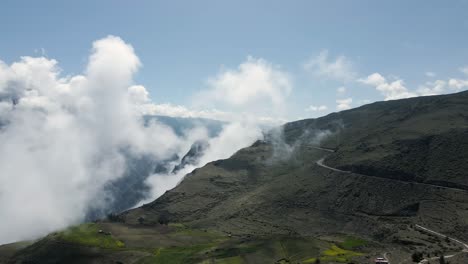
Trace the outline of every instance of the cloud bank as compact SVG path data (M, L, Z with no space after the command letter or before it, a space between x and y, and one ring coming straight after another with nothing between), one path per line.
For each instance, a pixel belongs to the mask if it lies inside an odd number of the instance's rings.
M144 127L132 109L127 90L132 83L132 77L141 64L131 46L125 43L118 37L109 36L94 43L84 75L61 77L57 61L45 58L22 57L20 61L8 66L2 63L0 69L0 89L1 107L0 118L2 125L0 133L0 210L0 243L28 238L80 221L91 204L98 207L103 199L102 189L105 183L122 175L124 168L123 150L133 153L146 153L158 158L165 156L178 144L178 139L168 128L158 125Z
M172 129L155 120L146 124L141 114L148 106L165 108L153 105L144 86L134 84L133 77L142 64L131 46L116 36L108 36L93 43L87 66L82 75L63 76L56 60L43 57L23 57L17 62L8 65L0 61L0 220L0 244L40 236L52 231L82 221L90 208L98 209L105 206L109 198L105 190L106 184L120 178L125 173L126 157L150 157L155 160L164 160L175 154L183 155L195 140L203 139L210 140L210 147L198 163L170 180L154 174L148 182L153 187L150 197L157 197L161 192L173 187L191 169L215 159L227 158L240 148L244 147L261 137L262 133L253 122L227 124L217 137L211 139L202 128L186 131L183 136L176 135ZM281 97L290 89L284 76L269 67L265 61L253 60L239 67L242 78L236 78L230 73L226 73L231 83L215 78L210 89L225 91L241 98L232 102L240 105L251 100L242 94L256 95L259 101L263 95L276 104L281 102ZM245 89L237 93L233 87L242 87L249 80L257 84L258 90L254 94ZM185 113L190 110L181 108L178 112ZM165 107L172 112L175 107Z

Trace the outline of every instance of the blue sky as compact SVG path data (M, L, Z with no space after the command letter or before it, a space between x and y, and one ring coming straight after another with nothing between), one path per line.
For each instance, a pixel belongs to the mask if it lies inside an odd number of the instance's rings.
M0 59L8 64L19 60L20 56L41 56L43 49L45 56L58 60L64 74L80 74L86 66L92 43L109 35L115 35L132 45L143 65L135 77L135 83L143 85L149 92L154 104L164 103L202 109L204 104L196 104L200 91L216 89L227 70L236 75L239 65L248 62L248 56L254 57L252 63L265 62L266 67L271 67L287 76L290 90L280 92L286 111L280 115L288 119L312 117L374 101L459 91L468 88L468 75L462 72L468 63L468 0L442 1L229 1L7 1L0 3ZM244 107L248 112L251 107L240 104L224 109L226 103L209 105L222 111L238 111ZM270 99L266 99L265 108L258 113L264 116ZM346 87L344 92L337 92L338 87Z

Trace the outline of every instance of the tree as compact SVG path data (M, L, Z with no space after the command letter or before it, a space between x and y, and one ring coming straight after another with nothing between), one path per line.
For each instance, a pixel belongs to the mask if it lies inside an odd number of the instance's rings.
M443 255L441 255L439 259L439 263L442 264L446 264L445 259Z
M320 264L321 263L320 258L317 258L315 262L315 264Z

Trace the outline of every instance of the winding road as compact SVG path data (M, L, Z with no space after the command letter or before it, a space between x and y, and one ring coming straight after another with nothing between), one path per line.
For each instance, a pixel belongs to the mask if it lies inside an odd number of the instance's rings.
M367 177L380 178L406 183L418 184L418 185L434 187L444 189L458 191L468 192L467 190L456 188L448 187L437 185L424 183L414 182L405 181L396 179L387 178L375 176L361 174L348 171L341 170L337 168L331 167L324 164L325 158L324 157L316 161L316 164L321 167L337 172L345 173L363 176ZM416 223L415 227L422 230L443 238L447 238L452 241L461 245L463 248L460 252L450 255L443 255L446 260L462 253L468 253L468 244L459 240L455 238L450 237L436 231L430 229L417 224ZM312 146L313 148L329 152L335 152L335 150L327 148ZM418 263L421 264L428 262L430 260L435 260L440 257L433 257L428 259L424 259ZM383 254L385 259L389 261L389 254L390 253L386 252Z
M368 175L357 173L350 171L341 170L337 168L331 167L325 164L324 165L325 157L322 158L316 161L316 164L321 167L337 172L352 174L360 176L376 178L380 179L384 179L405 183L407 183L424 186L435 187L441 189L451 190L461 192L468 192L468 190L452 187L448 187L434 184L409 181L400 180L391 178ZM319 147L313 147L313 148L329 152L336 152L334 151L336 150Z
M463 249L458 253L450 255L444 255L444 258L447 259L451 258L459 254L468 252L468 244L463 242L459 240L445 235L435 231L422 226L415 224L416 228L420 229L433 234L440 237L444 238L448 238L450 240L461 245L462 245ZM422 264L427 262L430 260L436 260L440 258L438 257L432 257L432 258L420 260L419 264Z

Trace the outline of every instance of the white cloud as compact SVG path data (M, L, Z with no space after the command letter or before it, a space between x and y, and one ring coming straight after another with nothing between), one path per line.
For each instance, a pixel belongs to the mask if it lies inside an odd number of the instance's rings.
M358 81L365 84L373 86L385 96L385 100L391 100L407 98L417 96L417 94L409 91L404 85L404 81L400 79L390 82L385 79L380 73L374 73L363 79L359 79Z
M406 88L403 80L399 79L390 82L384 77L378 73L374 73L365 78L359 79L358 78L358 82L373 86L385 96L385 100L390 100L408 98L418 96L438 95L453 92L459 91L468 86L468 80L456 79L449 79L448 81L442 80L429 81L422 85L415 91L410 91Z
M180 141L168 127L157 125L144 127L131 107L127 91L132 82L132 77L140 65L132 47L117 37L110 36L93 43L92 53L84 75L62 78L56 61L42 57L37 58L25 57L9 66L0 62L0 99L2 103L0 118L7 123L0 132L0 219L0 243L29 238L75 223L83 218L90 207L98 208L105 205L103 188L106 183L121 176L125 168L122 150L159 157L163 157L172 152L172 148L177 148Z
M356 74L354 70L354 67L350 60L343 56L338 56L334 61L331 57L330 59L328 50L324 50L316 57L311 59L305 63L304 67L306 70L319 77L341 81L351 81L355 79Z
M227 112L220 111L215 109L207 110L193 110L181 105L176 105L169 103L157 104L151 103L146 104L138 105L141 113L145 115L158 115L174 117L195 118L206 118L219 120L226 121L231 117Z
M365 79L361 79L357 80L365 84L374 86L378 86L386 83L386 79L381 75L378 73L374 73L370 75L366 78Z
M429 72L425 72L425 75L428 77L432 78L436 76L437 75L433 72L427 71Z
M419 87L417 91L418 95L426 96L429 95L439 95L448 92L447 89L448 89L447 82L442 80L435 80L437 81L430 82L426 82L426 84Z
M140 85L133 85L128 88L128 94L130 98L131 101L136 104L144 104L150 102L149 93L144 86Z
M457 90L455 91L459 91L466 87L468 87L468 80L456 79L452 79L454 78L450 79L448 83L450 87L451 88Z
M438 80L431 82L427 82L423 85L419 87L417 91L419 95L437 95L444 94L452 92L457 92L463 90L463 89L468 87L468 80L456 79L452 78L447 81L443 80Z
M229 69L221 71L218 75L208 80L208 84L209 88L199 93L194 99L196 106L213 107L218 109L238 111L247 111L251 113L281 115L285 110L285 100L289 95L292 89L292 85L289 75L276 66L265 60L248 57L246 61L240 64L238 68L233 70Z
M345 99L337 99L336 102L337 103L337 107L336 107L338 111L350 109L352 104L353 100L352 98L347 98Z
M311 105L305 109L306 111L313 112L320 112L325 111L329 108L325 105L321 105L317 106L313 105Z

